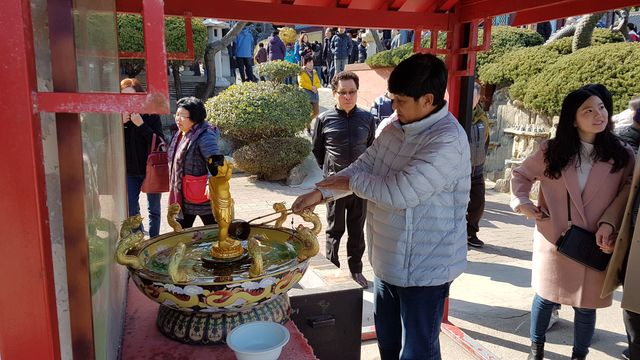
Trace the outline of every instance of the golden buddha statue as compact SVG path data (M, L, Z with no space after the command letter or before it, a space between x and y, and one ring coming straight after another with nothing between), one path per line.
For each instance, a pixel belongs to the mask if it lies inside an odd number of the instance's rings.
M213 156L208 159L208 166L209 170L212 175L208 181L209 192L211 207L219 229L218 242L212 246L211 253L211 257L218 259L233 259L243 255L244 250L239 241L229 236L229 226L234 217L234 202L231 196L229 182L232 175L232 165L227 162L222 155L217 156Z

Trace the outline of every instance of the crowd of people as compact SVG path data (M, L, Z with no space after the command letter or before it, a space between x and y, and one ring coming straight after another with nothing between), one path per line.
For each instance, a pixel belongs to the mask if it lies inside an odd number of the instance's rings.
M336 106L320 114L318 90L324 80L315 61L320 51L303 33L294 49L300 56L301 71L296 81L313 103L312 152L325 177L314 190L298 197L291 207L295 213L327 203L326 257L339 268L340 240L347 231L347 264L354 280L365 289L370 285L362 273L362 258L366 247L373 270L374 317L381 359L440 359L438 333L450 285L466 268L467 246L482 247L484 243L477 236L484 207L483 167L488 147L489 122L479 103L479 85L474 88L472 127L468 135L448 109L446 98L447 70L443 62L433 55L415 54L395 67L388 81L388 92L376 99L369 112L356 106L360 83L356 73L342 70L352 49L342 28L335 34L327 29L324 48L330 47L333 74L330 84ZM529 360L544 359L545 336L553 311L563 304L575 310L572 359L586 359L595 329L596 310L612 305L612 293L619 285L636 279L640 233L634 232L639 206L640 165L634 159L640 137L639 100L632 100L634 125L617 135L613 130L613 98L607 89L601 84L588 84L568 94L563 101L556 137L547 141L512 172L512 210L535 221L532 267L531 347ZM191 227L198 215L204 224L215 224L206 192L207 159L218 154L218 130L207 123L204 103L192 97L178 100L175 120L178 130L167 145L170 183L169 202L182 205L178 220L184 228ZM142 170L152 137L163 138L157 117L124 113L127 166L127 180L130 216L139 212L138 199L144 174ZM622 302L629 346L625 353L628 358L640 359L640 291L625 287ZM601 254L613 254L609 266L604 270L571 256L558 246L577 227ZM266 48L262 45L255 56L256 61L286 59L289 48L280 41L276 29ZM160 194L148 194L150 218L149 236L158 235ZM132 78L121 82L122 92L143 91L139 83ZM530 191L537 180L541 184L536 204L530 198Z

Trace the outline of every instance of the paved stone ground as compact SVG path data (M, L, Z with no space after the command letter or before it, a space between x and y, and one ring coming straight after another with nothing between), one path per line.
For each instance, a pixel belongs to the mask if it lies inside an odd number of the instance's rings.
M449 320L501 359L525 359L529 348L530 304L534 293L530 287L531 247L533 223L513 213L508 206L509 195L487 190L486 208L479 235L487 244L483 249L470 249L468 255L468 266L466 272L453 283L450 295ZM247 220L260 215L272 212L271 204L284 200L290 207L296 196L310 190L303 187L289 187L280 183L266 182L253 182L247 174L235 173L231 182L231 189L236 205L236 217ZM626 337L620 308L621 292L616 291L613 306L598 311L597 327L589 359L619 359L621 353L626 346ZM547 334L546 358L553 360L570 358L573 335L573 311L569 306L563 306L560 312L561 320ZM443 359L461 359L466 356L451 340L441 335ZM363 326L373 324L372 313L373 296L370 289L363 294ZM363 342L362 359L379 359L375 341ZM321 89L321 106L325 109L333 105L329 89ZM370 281L374 275L365 253L363 273ZM315 209L326 227L326 207L320 206ZM325 238L322 232L320 238L320 257L325 251ZM163 197L163 216L166 215L166 193ZM346 260L346 251L343 246L339 256ZM161 233L170 231L167 224L163 223ZM345 263L341 271L349 273Z

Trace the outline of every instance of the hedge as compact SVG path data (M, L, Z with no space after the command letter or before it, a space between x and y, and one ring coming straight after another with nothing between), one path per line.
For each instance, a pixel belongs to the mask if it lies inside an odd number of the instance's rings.
M252 142L268 138L279 137L290 137L303 130L310 120L311 106L308 95L296 87L289 85L278 84L268 81L255 83L247 82L233 85L206 102L207 120L220 128L223 134L242 142Z
M551 115L559 114L563 98L570 92L587 83L603 83L613 95L615 112L619 112L627 108L628 102L634 94L640 94L640 44L634 43L610 43L612 44L597 45L582 49L572 54L563 56L561 60L554 63L545 68L542 72L528 81L525 89L524 104L526 108L542 114Z
M280 137L262 140L242 147L233 153L235 165L240 169L250 174L257 175L259 179L274 181L286 179L291 169L301 163L309 154L311 150L311 144L307 139L296 137Z

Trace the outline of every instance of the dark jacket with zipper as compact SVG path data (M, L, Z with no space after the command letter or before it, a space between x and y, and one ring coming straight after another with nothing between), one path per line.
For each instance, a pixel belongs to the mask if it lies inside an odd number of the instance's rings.
M160 116L153 114L141 114L144 123L138 127L131 120L124 124L125 162L126 160L126 174L134 176L144 176L146 173L146 167L147 159L152 142L152 138L154 133L158 136L156 143L163 139L162 126Z
M317 117L315 129L313 136L313 153L318 164L323 170L324 176L330 176L347 167L361 155L373 143L376 125L372 115L367 111L361 109L356 106L348 114L343 110L334 108L323 113Z

